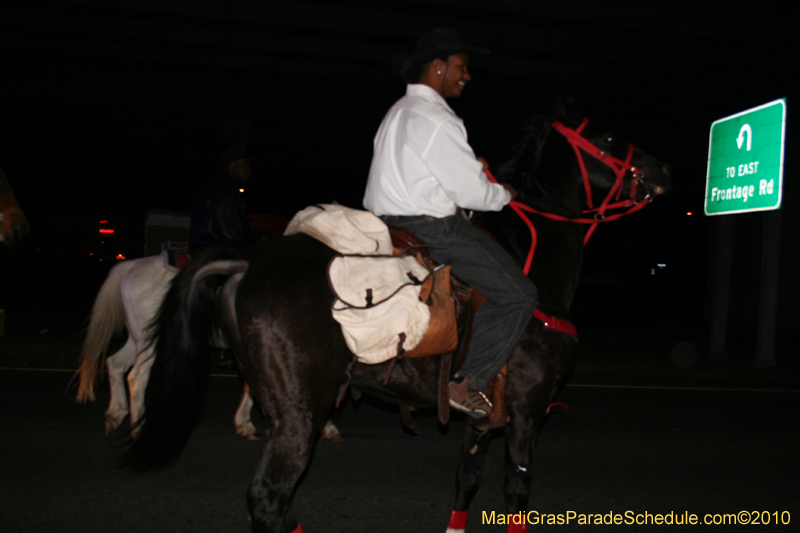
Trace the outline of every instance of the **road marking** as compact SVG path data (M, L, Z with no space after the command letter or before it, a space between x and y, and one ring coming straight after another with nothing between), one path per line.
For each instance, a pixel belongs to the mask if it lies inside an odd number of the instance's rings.
M585 384L567 383L566 387L589 388L597 388L647 390L701 391L714 392L751 392L774 393L789 393L796 394L800 393L800 389L782 389L760 388L732 387L702 387L680 386L657 386L635 385L593 384ZM14 367L0 367L0 371L54 372L65 373L73 373L77 370L65 369L33 368ZM238 378L238 374L225 374L213 373L208 376L215 377Z
M20 371L43 372L66 372L73 373L77 370L65 369L36 368L16 367L0 367L0 370L7 371Z
M0 367L0 371L16 371L39 372L47 372L70 373L75 373L79 370L75 369L68 369L46 368L15 367ZM213 373L208 376L215 377L240 377L236 374L227 374Z
M782 389L760 388L720 387L702 387L680 386L655 386L633 385L618 385L596 384L583 384L567 383L566 387L599 388L634 389L643 390L668 390L691 391L731 392L767 392L790 393L800 393L800 389Z

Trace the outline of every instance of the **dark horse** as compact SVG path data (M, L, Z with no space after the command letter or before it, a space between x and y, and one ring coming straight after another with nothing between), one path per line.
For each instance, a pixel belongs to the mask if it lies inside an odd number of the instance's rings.
M327 264L337 253L307 235L299 234L270 240L246 252L214 251L196 258L174 280L154 325L155 359L145 397L145 415L141 433L124 459L127 464L137 470L170 465L182 450L200 416L210 360L206 340L216 315L236 353L240 369L265 414L267 427L263 455L247 495L253 531L283 533L301 530L290 508L294 489L310 458L315 443L345 382L353 358L330 311L333 298L327 279ZM580 219L587 202L620 193L634 210L669 188L669 167L608 133L578 119L563 116L558 124L544 119L533 120L509 162L500 169L499 180L512 183L520 192L519 200L536 210L569 219ZM534 318L508 363L508 407L510 419L506 427L507 459L505 494L508 513L525 512L529 498L533 447L551 399L568 374L576 357L577 337L551 329ZM538 245L530 275L539 288L540 306L547 314L566 319L577 285L585 234L583 225L534 215ZM440 357L398 360L384 386L389 363L372 366L357 364L352 369L352 387L404 405L434 406L437 402ZM476 493L491 435L467 426L457 478L457 494L449 531L462 531L470 501ZM532 236L515 214L504 212L491 221L502 243L524 264ZM577 131L598 150L593 158L567 140Z

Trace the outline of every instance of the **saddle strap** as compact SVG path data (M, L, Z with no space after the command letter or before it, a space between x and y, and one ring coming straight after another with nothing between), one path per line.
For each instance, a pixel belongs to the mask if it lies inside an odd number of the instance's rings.
M340 387L338 396L335 404L335 408L339 407L343 399L352 379L352 372L353 368L357 362L357 358L354 354L353 357L346 369L345 372L347 379ZM388 374L387 377L388 380Z
M430 315L428 328L416 347L401 355L406 358L415 358L454 352L458 346L458 334L455 304L451 295L450 271L452 267L448 265L435 271L422 285L420 298L429 305Z
M452 351L441 355L441 362L439 384L439 400L438 409L440 422L445 426L449 421L450 416L449 393L449 384L451 372L452 358Z

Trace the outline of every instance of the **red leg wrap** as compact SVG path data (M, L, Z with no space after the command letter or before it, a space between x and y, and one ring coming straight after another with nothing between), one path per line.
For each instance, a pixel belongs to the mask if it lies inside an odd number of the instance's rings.
M297 527L290 533L303 533L303 530L300 524L298 523Z
M527 520L522 520L521 524L510 523L507 527L507 533L523 533L527 532Z
M451 529L460 530L464 530L466 526L468 511L459 511L453 510L451 514L450 520L448 526Z

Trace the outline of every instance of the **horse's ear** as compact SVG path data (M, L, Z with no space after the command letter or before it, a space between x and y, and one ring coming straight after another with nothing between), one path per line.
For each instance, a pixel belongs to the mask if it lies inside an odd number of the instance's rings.
M555 97L553 105L553 113L556 118L564 119L575 114L576 108L574 96L569 95L565 96L559 94Z

